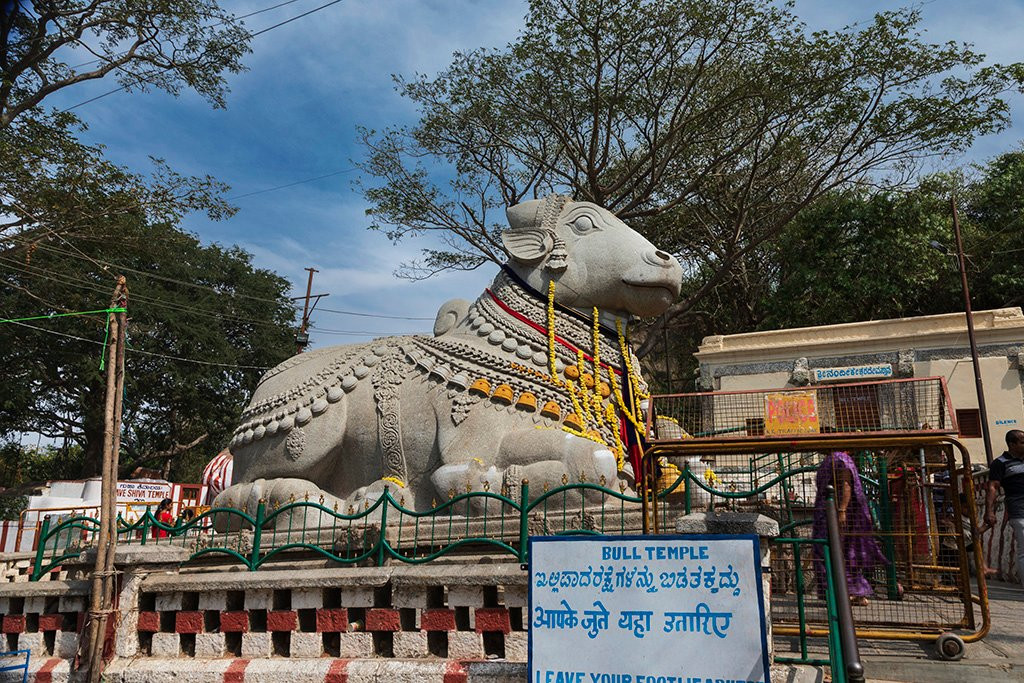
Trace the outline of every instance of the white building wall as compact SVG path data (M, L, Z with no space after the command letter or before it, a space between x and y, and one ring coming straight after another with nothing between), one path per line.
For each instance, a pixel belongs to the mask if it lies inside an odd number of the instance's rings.
M775 372L747 375L725 376L720 378L720 391L760 390L781 388L786 387L790 377L789 373L783 372Z
M1011 429L1020 429L1024 423L1024 400L1019 370L1005 357L984 357L979 360L989 421L994 456L998 456L1005 448L1004 434ZM945 378L954 409L977 409L978 405L973 366L969 356L962 359L923 361L915 363L915 377L941 376ZM970 452L973 463L985 463L983 439L961 439Z

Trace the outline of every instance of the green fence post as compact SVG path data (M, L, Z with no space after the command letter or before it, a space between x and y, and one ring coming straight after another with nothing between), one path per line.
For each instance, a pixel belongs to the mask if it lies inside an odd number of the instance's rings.
M783 496L783 500L786 510L788 523L793 523L793 515L792 506L789 497L790 488L788 478L783 476L788 470L784 461L783 453L777 454L780 477L784 477L780 481ZM752 485L751 490L755 489Z
M145 545L147 542L147 538L150 534L150 519L151 521L150 511L147 509L143 516L142 521L142 536L140 542L141 545Z
M265 517L265 502L261 499L258 503L255 520L249 566L250 571L254 571L258 568L262 533Z
M805 608L805 583L803 573L803 568L801 555L804 545L798 542L792 542L795 565L795 578L797 597L797 604L798 620L800 632L799 638L801 657L805 662L808 658L807 633L807 624ZM813 556L813 546L812 548L812 558Z
M383 495L384 501L381 507L380 535L377 552L377 566L383 566L385 559L386 533L387 531L387 511L390 504L389 486L385 486Z
M50 520L48 515L44 517L37 541L36 555L34 561L33 570L30 579L33 581L38 581L40 577L45 549L45 541L49 530Z
M887 596L889 600L896 600L899 596L895 551L895 547L892 534L893 526L890 494L888 482L888 462L883 454L877 454L878 459L879 495L880 499L879 503L881 534L885 555L888 562L886 569L887 581Z
M519 560L520 564L525 564L528 559L527 555L528 551L528 516L529 484L527 479L523 479L521 483L521 503L519 526Z

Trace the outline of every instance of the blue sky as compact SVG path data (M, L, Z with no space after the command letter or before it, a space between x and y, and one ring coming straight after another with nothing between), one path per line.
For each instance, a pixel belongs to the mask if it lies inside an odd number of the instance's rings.
M348 0L254 39L247 72L231 77L227 110L213 110L199 97L186 92L178 99L162 93L118 93L75 109L88 126L87 141L105 144L109 158L138 170L146 170L149 155L165 158L178 171L199 175L210 174L233 186L229 198L351 168L360 151L356 144L356 125L375 128L415 122L416 112L394 92L390 74L433 73L447 66L453 51L502 45L513 40L523 21L526 3L501 0ZM305 266L318 268L313 291L331 293L320 305L328 308L431 319L440 303L452 297L474 298L495 273L492 266L470 273L445 275L416 284L392 276L397 265L416 256L423 243L390 244L383 235L366 230L365 203L351 185L356 173L347 173L237 200L240 211L229 220L214 223L199 215L188 216L183 225L206 241L240 245L254 254L256 263L290 278L297 294L305 291ZM932 0L922 6L927 39L968 41L995 62L1021 61L1020 27L1024 26L1024 1ZM797 0L795 10L812 28L834 28L869 19L876 10L899 6L893 3L838 0ZM317 328L371 333L427 332L432 322L391 320L318 313L312 319ZM320 5L324 0L299 0L293 4L249 18L247 25L253 32ZM1018 128L978 141L967 160L981 160L1015 147L1021 138ZM79 86L47 101L57 106L69 106L110 89L111 82ZM273 0L223 0L222 5L239 15L276 4ZM347 343L361 338L312 330L315 344ZM1024 97L1010 97L1015 118L1024 118Z

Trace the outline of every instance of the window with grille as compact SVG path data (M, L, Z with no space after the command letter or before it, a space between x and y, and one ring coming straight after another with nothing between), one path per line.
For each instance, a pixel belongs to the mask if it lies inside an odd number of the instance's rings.
M877 393L878 389L877 385L863 384L856 384L847 386L836 386L833 392L833 398L836 422L835 429L841 432L875 431L880 429L879 411Z
M980 413L978 409L957 409L955 412L959 430L959 436L966 438L981 438L982 436Z

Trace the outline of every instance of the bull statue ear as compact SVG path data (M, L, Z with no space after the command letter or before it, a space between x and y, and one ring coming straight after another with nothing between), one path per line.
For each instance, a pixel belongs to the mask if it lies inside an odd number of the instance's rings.
M501 234L502 243L514 260L527 264L534 264L540 261L550 253L554 245L553 235L547 230L540 228L521 228L506 231Z

